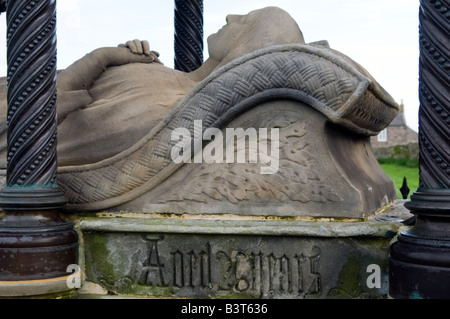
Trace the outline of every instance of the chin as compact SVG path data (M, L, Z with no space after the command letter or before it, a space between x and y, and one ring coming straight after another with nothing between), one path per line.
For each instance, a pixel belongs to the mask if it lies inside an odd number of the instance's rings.
M210 49L212 48L216 47L215 46L216 41L215 41L217 34L213 34L209 36L208 35L207 41L208 49L208 53L210 57L214 56L214 50Z
M210 35L207 38L207 42L208 46L210 46L212 42L213 44L214 42L214 38L217 37L217 33L214 33Z

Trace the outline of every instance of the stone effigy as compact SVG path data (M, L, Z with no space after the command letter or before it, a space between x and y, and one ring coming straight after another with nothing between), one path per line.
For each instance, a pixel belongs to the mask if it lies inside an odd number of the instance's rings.
M369 139L388 125L398 112L398 106L389 95L362 67L344 55L329 48L326 43L306 44L296 22L282 9L270 7L242 16L228 16L226 27L208 38L210 57L197 71L186 73L164 67L146 42L136 41L127 43L126 47L98 49L61 71L58 78L58 182L69 202L66 209L84 211L98 210L202 214L219 214L364 218L396 199L396 192L392 182L380 168L372 152ZM246 140L245 134L256 133L256 145L228 151L227 129L244 132L231 142L232 146ZM191 137L192 149L181 147L185 154L181 161L173 156L180 153L180 137L173 132L185 132ZM6 167L6 148L5 111L2 115L1 169ZM237 162L238 152L257 155L255 161ZM5 97L1 95L1 108L6 110ZM205 155L215 158L213 162L206 160ZM234 160L229 161L226 155L233 155Z

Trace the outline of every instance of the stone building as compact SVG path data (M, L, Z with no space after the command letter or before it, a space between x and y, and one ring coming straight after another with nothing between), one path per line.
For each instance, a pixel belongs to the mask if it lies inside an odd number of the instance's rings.
M390 157L388 153L396 146L408 146L409 149L418 149L418 133L413 130L406 125L404 114L404 107L403 103L401 103L399 112L395 119L391 123L388 127L383 130L376 136L371 136L371 143L375 153L376 157ZM413 151L410 157L418 157L413 154L416 153Z

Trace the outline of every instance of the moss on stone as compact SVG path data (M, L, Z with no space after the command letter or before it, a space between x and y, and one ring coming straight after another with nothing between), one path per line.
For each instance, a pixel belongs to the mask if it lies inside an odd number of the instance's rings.
M339 278L337 287L331 290L329 294L330 297L339 298L354 298L360 295L361 289L361 285L362 279L360 275L361 263L356 257L353 256L348 258L347 262L342 268L339 274Z
M105 235L101 233L85 233L84 236L86 260L86 273L87 279L95 282L98 280L93 280L91 278L92 274L99 273L103 274L106 276L114 276L114 266L106 261L108 260L108 256L104 256L108 253L107 244L107 240Z
M330 290L327 297L332 298L359 298L363 299L370 298L384 298L385 296L379 294L379 289L367 287L367 279L370 273L366 273L367 266L370 264L375 264L380 266L381 272L381 284L383 284L382 277L383 279L383 273L386 272L386 260L382 256L376 257L369 261L366 260L357 255L352 255L348 257L347 261L343 266L338 276L338 279L336 287Z

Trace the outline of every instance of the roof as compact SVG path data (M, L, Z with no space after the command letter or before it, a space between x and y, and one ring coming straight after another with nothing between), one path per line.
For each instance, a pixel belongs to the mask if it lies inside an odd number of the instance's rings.
M404 114L403 112L399 112L392 122L391 121L390 126L406 126L406 123L404 118Z

